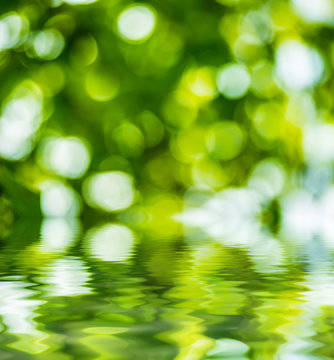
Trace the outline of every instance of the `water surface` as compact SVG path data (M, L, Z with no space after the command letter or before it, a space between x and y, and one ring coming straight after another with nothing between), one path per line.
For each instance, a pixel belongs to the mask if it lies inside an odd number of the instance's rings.
M284 264L277 262L277 253L263 255L261 248L249 250L241 246L225 245L207 238L194 241L188 238L167 239L136 239L130 247L123 238L108 238L113 245L108 249L104 244L105 254L100 254L91 244L99 241L95 230L90 230L89 235L84 235L61 232L61 225L43 223L39 238L25 240L12 237L3 240L1 253L0 312L1 316L0 359L36 359L59 360L82 359L159 359L174 360L223 359L237 360L256 359L331 359L334 353L333 339L334 311L334 272L331 253L321 246L320 240L289 253L284 249ZM49 226L53 230L53 237L46 231Z

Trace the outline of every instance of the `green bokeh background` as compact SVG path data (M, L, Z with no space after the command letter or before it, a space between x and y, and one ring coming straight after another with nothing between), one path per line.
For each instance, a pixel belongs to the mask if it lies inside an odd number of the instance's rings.
M215 193L228 188L244 186L252 170L264 158L274 159L287 175L287 188L297 185L292 179L301 176L310 163L305 157L302 142L307 117L321 118L320 123L332 125L332 62L331 19L316 18L312 20L300 14L300 9L287 1L172 1L140 3L152 11L155 17L155 26L147 37L138 41L127 40L119 31L119 15L129 7L137 4L126 1L110 1L103 0L85 4L56 1L1 1L2 22L12 16L20 17L21 24L13 22L12 36L14 41L0 52L1 99L4 107L20 85L36 86L42 97L42 124L31 136L32 148L19 158L3 155L1 161L2 211L4 215L0 233L8 233L14 218L32 216L37 218L40 211L37 198L43 181L57 178L82 195L82 183L89 174L110 171L121 171L133 177L137 196L130 208L110 213L92 209L84 203L82 216L88 221L94 218L115 217L131 218L134 227L151 228L160 233L173 236L181 232L175 224L170 226L169 216L180 212L184 206L183 195L189 188L198 192ZM89 169L77 179L72 180L49 171L38 162L42 140L49 136L66 137L78 137L86 142L91 155ZM323 74L304 86L290 89L277 74L277 48L285 41L296 41L318 51ZM232 98L218 84L219 71L230 64L242 64L248 73L250 82L243 93ZM47 31L57 35L53 43L48 37L46 50L38 50L37 37ZM331 173L331 157L325 165ZM309 115L309 108L314 109L314 115ZM142 221L143 213L150 214ZM231 81L238 86L238 78ZM272 215L267 218L277 218L277 214Z

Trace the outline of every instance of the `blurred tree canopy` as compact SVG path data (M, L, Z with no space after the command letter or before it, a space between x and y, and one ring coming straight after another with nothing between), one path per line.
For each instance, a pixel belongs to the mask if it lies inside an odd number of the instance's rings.
M252 0L202 0L180 1L175 0L136 2L120 0L2 0L0 7L0 70L1 82L0 149L1 219L0 234L8 232L15 217L73 217L82 216L88 222L98 218L115 218L166 237L178 234L181 228L170 218L184 208L184 196L191 191L199 202L203 194L214 194L233 187L244 187L250 183L250 176L258 171L267 182L257 182L255 187L264 193L280 176L285 179L278 190L273 192L262 218L264 222L277 222L280 197L295 188L307 188L317 195L331 184L334 153L333 96L333 81L331 75L334 58L332 31L334 24L334 4L332 0L319 0L318 7L312 7L313 1L285 0L256 1ZM259 168L264 161L271 166Z

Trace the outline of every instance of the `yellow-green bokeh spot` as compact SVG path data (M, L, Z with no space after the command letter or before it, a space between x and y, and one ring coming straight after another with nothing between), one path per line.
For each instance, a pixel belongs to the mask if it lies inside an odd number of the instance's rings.
M190 92L198 103L205 103L212 100L217 95L217 91L215 77L215 69L208 67L197 68L189 69L184 75L182 80L181 85Z
M129 158L136 157L140 156L144 150L145 146L145 140L143 135L141 131L138 127L133 124L129 123L123 123L113 131L112 136L112 140L116 145L122 155Z
M86 76L85 83L85 88L88 94L93 100L101 102L109 101L116 97L118 93L120 85L119 81L115 75L110 73L108 70L101 68L97 69L93 69L88 72Z
M81 37L76 40L71 49L71 53L72 59L76 65L83 66L81 65L87 66L93 63L96 59L98 55L98 47L95 38L91 35L87 35L89 36Z
M232 167L228 167L224 168L217 162L209 158L202 158L197 162L193 165L192 172L192 176L193 184L199 188L208 189L217 189L222 188L229 184L235 175L235 169Z
M48 63L40 67L40 68L36 76L36 80L39 84L42 90L44 95L49 96L54 96L61 91L65 84L66 78L62 67L55 63Z
M201 127L193 126L186 130L180 132L174 141L172 146L173 154L179 161L187 163L191 163L199 159L205 155L207 151L205 143L206 139L206 129Z
M176 91L169 95L163 104L163 108L162 109L164 117L167 123L175 127L181 128L189 126L196 118L198 110L196 103L191 95L185 91Z
M224 161L233 159L239 155L242 151L244 147L245 141L245 136L243 131L241 127L235 122L226 121L214 125L208 133L206 144L208 150L212 155L220 160Z
M160 119L158 118L152 113L148 111L145 111L139 116L138 121L144 134L147 148L148 147L153 147L159 144L162 140L164 136L164 126Z
M268 103L264 103L259 105L256 110L253 119L253 124L256 130L261 136L267 140L272 141L277 139L282 136L284 130L285 122L284 113L281 105L275 102L270 102Z

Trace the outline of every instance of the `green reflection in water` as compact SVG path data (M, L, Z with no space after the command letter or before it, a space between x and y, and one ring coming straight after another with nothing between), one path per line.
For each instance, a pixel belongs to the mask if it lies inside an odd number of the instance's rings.
M78 235L77 226L68 235L71 242L67 251L47 251L45 224L41 224L41 239L32 238L26 247L17 248L18 243L9 238L3 243L1 255L0 308L1 320L0 359L170 359L180 360L221 359L239 360L258 359L330 359L332 355L334 271L331 261L331 254L327 252L327 258L313 256L304 249L305 254L297 259L294 254L288 265L277 265L273 256L269 272L253 259L264 254L238 246L225 245L208 239L193 241L180 238L167 242L144 241L141 237L141 242L128 257L107 261L90 255L85 242L85 235ZM117 238L110 238L113 251L117 251Z

